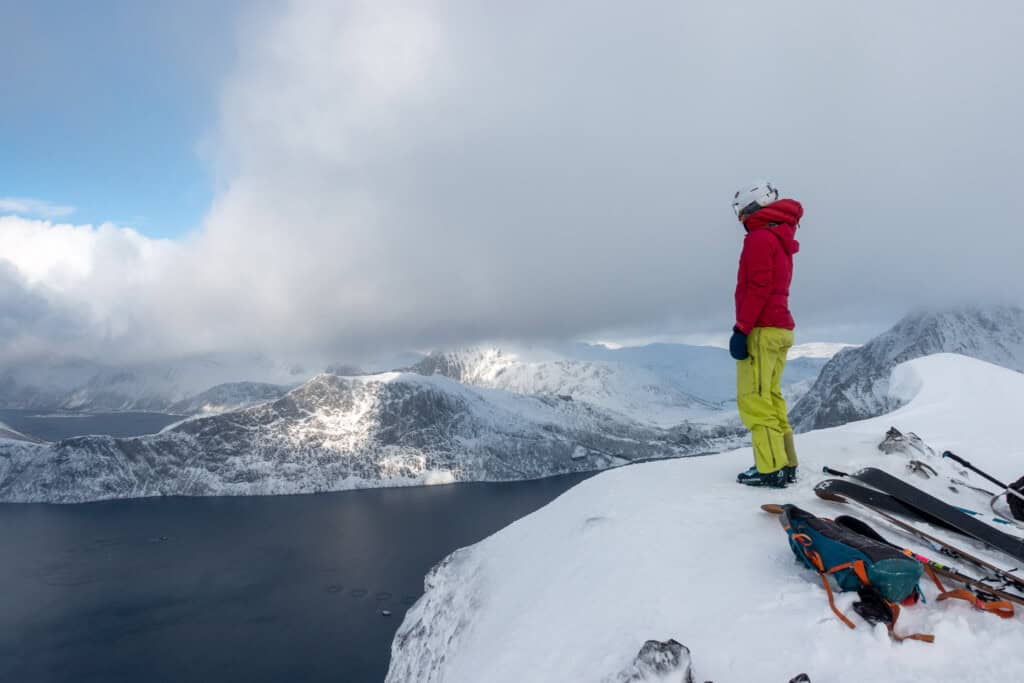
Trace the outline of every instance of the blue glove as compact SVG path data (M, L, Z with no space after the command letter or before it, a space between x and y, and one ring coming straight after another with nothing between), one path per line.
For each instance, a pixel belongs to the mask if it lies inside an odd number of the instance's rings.
M748 335L742 333L739 329L734 327L732 336L729 344L729 348L731 356L738 361L747 359L749 356L747 349L747 341Z

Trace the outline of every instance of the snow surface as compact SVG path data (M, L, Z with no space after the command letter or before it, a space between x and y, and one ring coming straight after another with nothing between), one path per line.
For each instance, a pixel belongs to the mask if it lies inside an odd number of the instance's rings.
M833 616L818 577L795 562L777 519L758 509L763 502L794 503L823 516L861 513L817 499L812 492L824 464L849 471L872 465L905 477L906 455L884 455L876 448L889 426L915 432L935 447L957 451L1000 478L1016 478L1024 467L1024 446L1019 437L1016 398L1024 394L1024 375L967 357L944 354L914 360L895 369L892 384L910 403L893 414L797 437L803 472L799 483L781 492L746 488L734 483L734 475L752 462L749 448L705 458L654 462L609 471L583 482L546 507L477 544L454 553L427 576L425 594L408 613L395 639L388 681L509 681L608 681L629 666L645 640L674 638L691 648L697 680L783 682L804 671L816 682L1024 681L1024 616L1004 621L959 602L937 604L934 587L922 583L929 604L904 609L898 631L934 633L936 644L891 642L882 626L872 629L851 611L856 594L837 594L837 604L859 625L853 632ZM887 537L928 555L935 554L876 520L869 520ZM955 542L1010 568L1013 562L957 537ZM953 495L937 480L920 483L947 499ZM931 464L945 474L957 473L950 462L935 458Z
M472 386L499 389L519 394L570 397L575 401L585 402L643 424L667 428L685 422L718 423L724 413L735 413L735 363L724 349L668 344L613 349L583 344L565 347L558 351L546 349L501 349L494 347L472 347L431 354L412 369L426 375L439 374ZM808 391L828 358L818 344L789 364L783 381L787 396L798 398Z
M518 394L570 397L576 401L583 401L644 424L668 427L690 420L709 416L721 410L721 406L688 393L669 377L644 367L601 361L580 360L555 356L551 351L534 351L531 355L489 347L476 347L450 352L430 359L445 365L434 368L463 383L473 386L503 390Z
M170 414L203 416L216 415L239 410L263 403L279 399L294 387L274 384L253 382L236 382L217 385L199 394L173 404L167 408Z
M815 342L795 345L788 351L788 359L792 360L800 358L830 359L841 351L847 348L854 348L858 345L843 343Z
M578 360L602 361L629 367L639 367L652 372L663 380L693 396L712 403L731 404L735 399L736 365L725 348L663 343L656 343L643 346L613 349L598 345L577 344L566 351L566 355ZM784 386L818 376L822 368L827 362L827 358L805 356L789 359L783 379Z

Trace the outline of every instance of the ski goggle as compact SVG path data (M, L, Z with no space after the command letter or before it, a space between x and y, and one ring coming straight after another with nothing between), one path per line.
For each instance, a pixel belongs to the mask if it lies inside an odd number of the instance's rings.
M733 209L737 217L740 218L747 214L753 213L754 212L762 207L758 202L754 201L741 208L738 204L733 204Z

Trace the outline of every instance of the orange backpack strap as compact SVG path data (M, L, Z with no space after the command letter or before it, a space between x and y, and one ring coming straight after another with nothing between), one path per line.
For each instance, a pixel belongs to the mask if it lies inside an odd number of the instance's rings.
M1012 618L1015 613L1014 606L1007 600L984 600L972 591L962 588L947 591L932 568L926 564L925 569L940 591L937 600L942 601L949 599L960 599L969 602L977 609L994 614L999 617L1005 619Z
M849 569L854 572L863 585L867 586L871 584L867 574L866 568L862 559L841 564L828 569L826 573L830 574Z
M902 642L906 640L915 640L929 643L933 643L935 639L934 635L919 633L912 634L905 636L901 636L895 633L895 625L900 615L901 611L898 604L886 602L892 610L893 617L892 622L886 624L887 629L890 636L895 642Z
M856 627L854 623L845 615L841 612L835 604L833 592L829 584L827 576L825 573L819 573L822 582L827 594L830 607L837 617L851 629L855 629Z
M937 599L941 601L949 599L961 599L970 603L977 609L994 614L1004 619L1012 618L1015 612L1013 606L1009 601L1001 600L995 600L987 601L982 599L972 592L963 588L951 590L940 593Z
M940 593L945 593L946 590L937 575L933 569L929 564L925 563L923 566L926 574L929 576L936 586Z

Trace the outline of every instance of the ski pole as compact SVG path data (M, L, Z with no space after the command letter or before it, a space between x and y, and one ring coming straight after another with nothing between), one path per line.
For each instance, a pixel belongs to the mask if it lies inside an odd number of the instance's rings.
M925 564L935 569L939 569L949 571L957 571L953 569L941 564L915 552L912 549L906 548L901 549L903 553L923 564Z
M1004 493L1011 494L1024 501L1024 495L1002 482L974 466L970 462L948 450L943 452L942 457L951 459L986 479L992 483L1004 489Z

